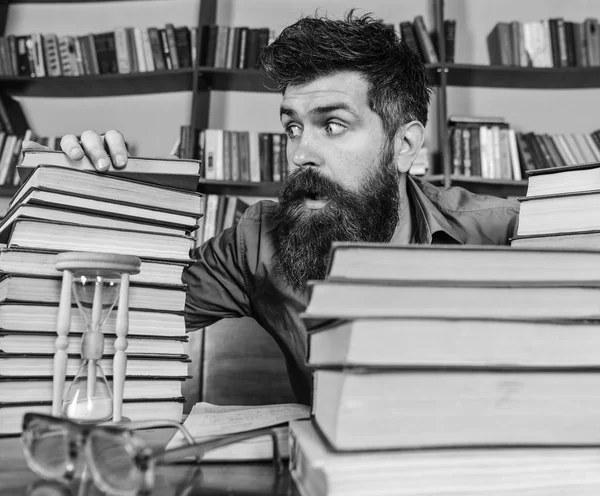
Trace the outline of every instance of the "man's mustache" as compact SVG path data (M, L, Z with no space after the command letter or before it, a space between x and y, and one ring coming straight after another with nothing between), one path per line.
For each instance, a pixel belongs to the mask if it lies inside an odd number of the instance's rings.
M312 167L307 167L294 170L288 177L280 194L279 201L283 204L303 199L307 197L314 197L318 196L330 199L344 198L347 193L344 188L325 176L316 169Z

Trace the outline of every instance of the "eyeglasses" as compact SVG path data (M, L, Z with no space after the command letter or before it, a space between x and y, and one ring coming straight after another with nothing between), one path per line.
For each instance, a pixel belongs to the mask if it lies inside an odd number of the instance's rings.
M273 459L280 470L283 465L278 447L276 434L270 427L217 438L197 444L184 426L174 421L157 421L135 422L121 425L109 424L81 424L70 420L37 413L26 413L23 420L22 442L26 461L31 470L44 479L64 483L70 483L77 473L89 471L96 488L111 496L132 496L147 493L154 487L155 467L193 457L198 461L210 450L255 437L270 435L273 446ZM140 436L134 434L135 430L155 428L175 426L182 434L189 445L155 453Z

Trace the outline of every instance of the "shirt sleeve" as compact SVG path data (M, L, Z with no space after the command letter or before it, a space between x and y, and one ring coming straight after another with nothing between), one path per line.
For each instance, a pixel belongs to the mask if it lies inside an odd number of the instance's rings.
M244 269L244 249L241 229L238 224L225 230L209 240L196 250L194 254L194 263L183 272L182 282L187 285L185 312L186 327L189 332L209 325L223 318L236 318L249 315L248 286Z

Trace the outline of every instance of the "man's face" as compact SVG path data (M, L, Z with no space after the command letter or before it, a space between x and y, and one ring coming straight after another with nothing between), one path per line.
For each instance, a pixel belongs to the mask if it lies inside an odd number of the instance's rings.
M297 167L290 175L280 196L281 220L276 236L276 262L279 270L290 284L297 289L304 289L307 280L324 278L331 241L372 241L387 242L392 238L398 221L399 192L397 171L393 163L393 144L386 143L381 118L369 108L367 97L367 84L356 72L344 72L286 89L281 107L281 121L288 135L287 157L289 164Z

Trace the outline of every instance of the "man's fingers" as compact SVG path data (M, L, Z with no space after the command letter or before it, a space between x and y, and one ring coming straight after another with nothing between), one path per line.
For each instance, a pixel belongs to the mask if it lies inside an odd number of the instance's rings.
M120 169L126 167L128 153L123 135L118 130L108 130L104 136L104 146L110 155L113 163L115 167Z
M111 161L104 147L104 144L101 136L93 131L84 131L81 135L81 145L85 153L90 159L98 171L105 171L110 167Z
M24 140L22 143L22 151L31 150L51 150L50 148L34 141L28 140Z
M79 142L79 141L75 135L70 134L62 137L61 139L60 146L63 152L67 154L71 158L75 160L79 160L83 158L85 154Z

